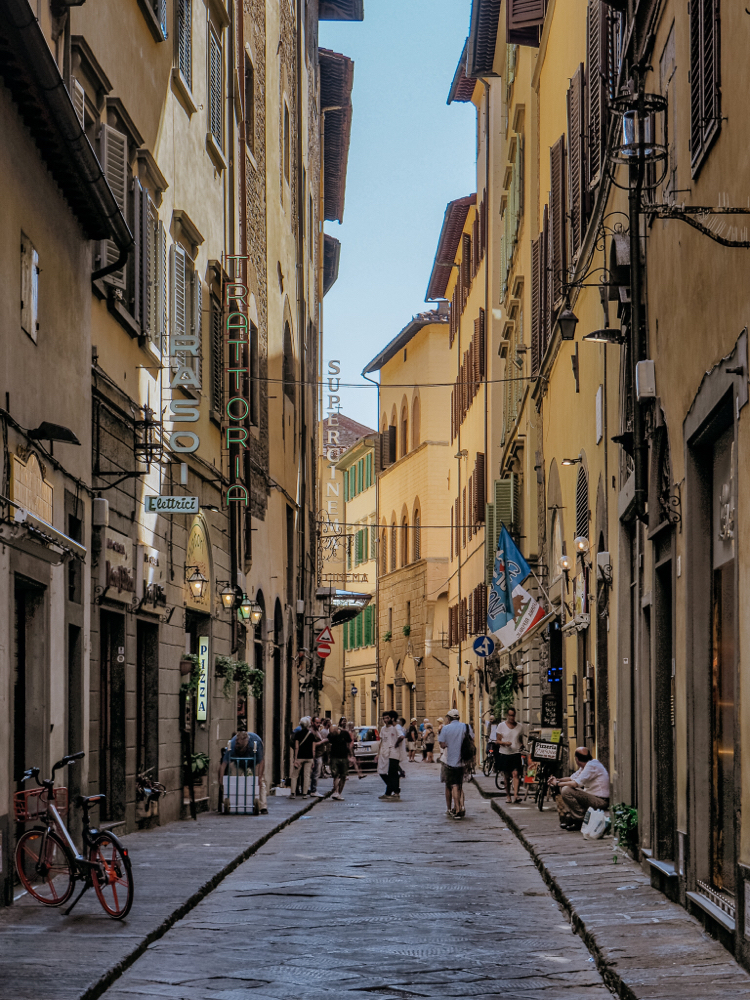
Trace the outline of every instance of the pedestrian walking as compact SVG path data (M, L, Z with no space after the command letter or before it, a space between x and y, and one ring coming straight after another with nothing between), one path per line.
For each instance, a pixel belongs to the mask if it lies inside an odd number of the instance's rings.
M342 793L347 778L352 740L350 732L346 729L342 729L337 726L332 726L328 736L328 742L330 750L330 763L333 780L333 791L332 798L336 800L344 799Z
M463 782L466 771L471 764L468 740L473 748L474 733L469 723L461 723L459 711L452 708L447 714L448 722L441 730L438 738L440 745L445 751L441 766L441 782L445 783L446 815L454 819L463 819L465 815L465 802L463 790Z
M436 734L439 741L440 734L442 730L444 723L443 717L438 717L436 721L437 725Z
M322 760L320 777L326 778L331 774L328 766L329 760L329 749L327 739L332 723L331 718L327 716L322 721L319 733L323 744L322 749Z
M382 800L391 801L400 801L400 791L401 761L405 752L403 746L405 736L399 730L397 723L397 713L388 711L383 716L383 726L380 732L380 743L378 759L378 771L386 786L385 793L378 798Z
M516 804L520 801L519 794L520 781L523 771L523 761L522 752L524 745L525 730L524 726L516 722L516 710L511 707L506 711L506 720L497 725L495 739L497 751L496 766L504 773L506 790L506 802L510 804L513 800ZM511 792L511 783L513 787Z
M307 716L300 719L300 725L294 731L292 735L292 745L293 755L291 780L291 797L295 798L298 778L302 775L302 798L307 798L309 792L315 745L321 739L311 726L312 718Z
M313 717L311 727L314 732L319 738L318 742L315 745L310 787L310 793L311 797L323 798L322 793L318 791L318 780L322 777L323 763L323 756L327 743L328 729L323 736L323 724L319 717Z
M406 747L408 754L408 760L414 763L416 750L420 735L417 725L417 721L415 717L408 726L407 733Z
M357 740L357 736L353 722L348 722L348 729L351 739L349 754L349 766L355 769L360 780L364 777L360 766L354 751L354 746Z
M428 721L425 727L422 738L423 744L423 761L430 763L434 763L434 758L433 754L436 737L433 727Z

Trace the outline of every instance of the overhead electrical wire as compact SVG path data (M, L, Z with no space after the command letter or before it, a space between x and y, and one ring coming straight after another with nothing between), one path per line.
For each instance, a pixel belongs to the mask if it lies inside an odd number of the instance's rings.
M376 387L381 390L400 388L414 388L445 387L454 388L461 385L478 385L525 381L535 381L546 378L542 375L530 376L520 376L498 379L478 379L457 380L447 383L410 383L396 384L390 383L386 384L374 383L370 385L366 383L347 383L339 382L338 388L369 388ZM317 387L325 386L326 381L301 380L264 378L259 376L252 376L251 381L290 385L305 385Z

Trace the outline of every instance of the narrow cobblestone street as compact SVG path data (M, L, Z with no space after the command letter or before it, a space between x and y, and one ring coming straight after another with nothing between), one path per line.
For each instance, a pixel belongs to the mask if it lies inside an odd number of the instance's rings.
M573 934L561 909L550 895L526 851L472 786L466 786L467 817L461 824L447 819L437 765L410 765L400 804L378 801L383 786L375 776L348 782L343 802L328 800L271 840L156 943L103 995L109 1000L133 1000L138 997L184 1000L287 1000L303 991L306 1000L335 996L396 998L454 996L527 1000L549 996L598 999L609 996L582 940Z

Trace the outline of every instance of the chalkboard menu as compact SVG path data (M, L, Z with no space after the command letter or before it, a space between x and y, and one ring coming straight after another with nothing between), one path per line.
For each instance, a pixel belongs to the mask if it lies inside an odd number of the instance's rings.
M556 728L562 726L561 709L560 700L556 694L547 694L542 696L541 724L543 728Z

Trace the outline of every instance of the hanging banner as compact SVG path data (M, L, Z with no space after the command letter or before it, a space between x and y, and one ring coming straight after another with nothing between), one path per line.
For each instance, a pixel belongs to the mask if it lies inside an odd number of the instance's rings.
M198 722L207 720L208 685L209 665L209 639L207 636L199 637L199 647L198 651L200 670L196 702L196 719Z
M488 600L487 629L507 649L519 640L543 618L545 613L542 607L521 585L531 573L531 569L504 526L499 539L491 588Z

